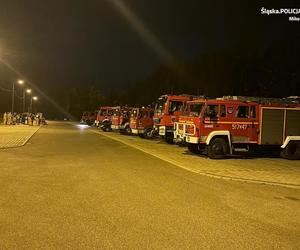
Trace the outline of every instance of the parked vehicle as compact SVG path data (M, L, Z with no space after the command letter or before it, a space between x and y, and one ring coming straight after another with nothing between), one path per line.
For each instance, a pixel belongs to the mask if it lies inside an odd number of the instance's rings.
M154 108L143 107L141 108L133 108L132 112L131 113L130 126L132 134L134 134L138 135L143 138L151 138L153 133L153 122Z
M90 126L92 126L94 123L95 122L98 111L85 111L82 116L82 117L80 121L80 123L84 123Z
M111 125L111 129L114 131L118 131L122 134L131 134L130 122L130 118L131 112L133 108L125 106L118 106L112 108L113 113Z
M209 100L196 100L188 102L184 113L175 124L174 139L186 142L190 151L195 153L206 152L209 157L213 159L219 159L238 151L258 150L268 148L275 150L281 151L281 156L288 159L300 159L300 105L294 100L290 101L286 99L252 98L247 97L224 97L219 99Z
M108 106L101 106L97 114L97 116L95 122L95 126L99 127L100 128L106 123L111 123L112 109L112 107Z
M193 100L194 96L188 95L164 95L159 97L156 103L154 113L154 119L153 117L154 124L154 128L155 132L165 139L167 143L173 143L174 135L174 125L176 121L178 121L179 117L182 113L184 109L186 102L190 100Z

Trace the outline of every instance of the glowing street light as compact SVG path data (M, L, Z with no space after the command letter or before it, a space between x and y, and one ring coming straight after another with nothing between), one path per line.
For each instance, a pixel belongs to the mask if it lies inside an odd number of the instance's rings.
M37 96L33 96L32 98L31 96L30 110L31 114L32 112L33 100L36 101L38 100L38 97Z
M12 93L12 114L14 114L14 107L15 93L15 83L13 80ZM24 83L24 81L23 80L19 80L16 82L20 85L23 85Z
M30 89L25 89L24 87L23 92L23 113L25 113L26 105L26 95L24 94L28 93L26 94L31 94L32 90Z

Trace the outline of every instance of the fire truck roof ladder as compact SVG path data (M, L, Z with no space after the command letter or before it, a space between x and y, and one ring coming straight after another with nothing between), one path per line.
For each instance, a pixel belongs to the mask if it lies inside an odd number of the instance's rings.
M292 98L271 98L257 97L239 96L223 96L223 98L218 98L216 99L227 100L237 100L245 102L255 102L265 104L273 103L282 104L299 104L300 102L299 100Z

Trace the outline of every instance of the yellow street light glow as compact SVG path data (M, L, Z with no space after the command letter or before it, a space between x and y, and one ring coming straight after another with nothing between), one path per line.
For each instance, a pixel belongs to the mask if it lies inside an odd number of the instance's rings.
M31 89L27 89L26 92L29 94L32 92Z
M37 100L39 98L35 96L34 95L33 100Z
M18 84L22 85L23 83L24 85L24 81L22 80L18 80Z

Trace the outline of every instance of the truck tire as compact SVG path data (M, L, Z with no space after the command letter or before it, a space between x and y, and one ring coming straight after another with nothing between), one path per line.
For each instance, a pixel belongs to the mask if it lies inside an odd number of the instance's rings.
M169 144L173 144L174 142L174 138L172 137L174 137L173 133L166 133L165 137L165 141Z
M222 138L216 138L212 140L208 146L208 148L207 153L209 158L214 159L221 159L225 158L226 154L228 154L229 148L228 144L226 140Z
M143 138L148 139L154 138L153 137L153 129L151 128L147 128L144 133L143 136Z
M281 157L291 160L299 160L300 158L300 142L298 141L290 141L286 147L286 148L281 151Z
M99 127L105 132L109 132L111 129L111 124L109 122L105 122Z
M128 125L122 130L120 130L120 134L127 135L131 135L131 129L129 125Z
M196 144L188 143L188 150L192 153L197 154L201 153L200 152L198 144Z

